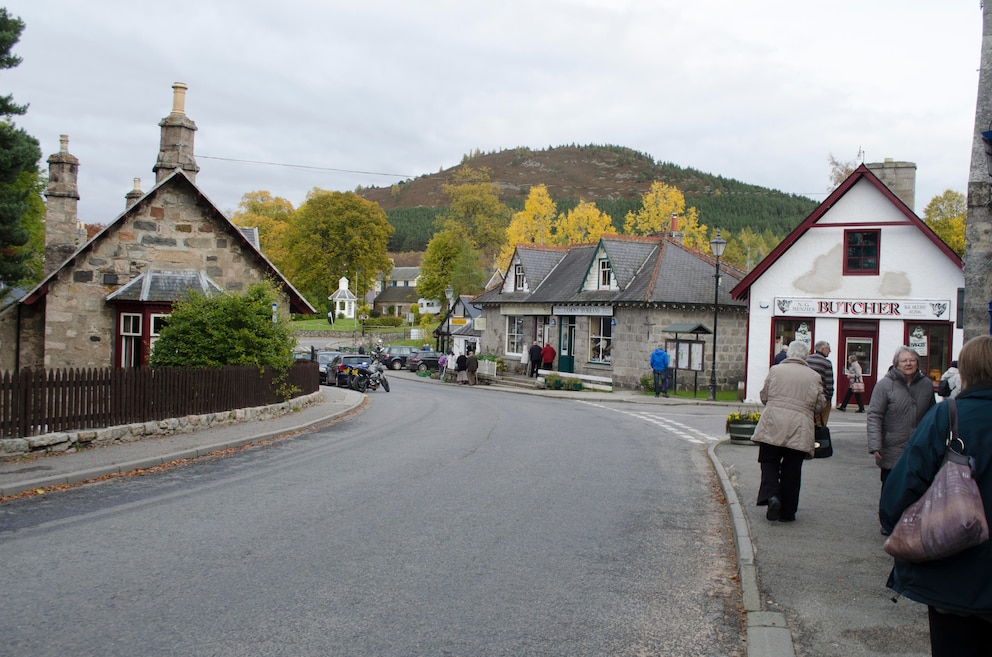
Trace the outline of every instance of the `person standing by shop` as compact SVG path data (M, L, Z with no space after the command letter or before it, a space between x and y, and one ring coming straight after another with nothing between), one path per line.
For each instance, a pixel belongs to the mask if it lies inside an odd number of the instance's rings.
M863 399L863 394L865 390L864 384L862 376L863 372L862 368L856 354L851 354L848 358L848 365L846 370L846 374L849 379L849 387L842 402L836 409L842 412L846 412L847 406L853 394L858 405L858 409L857 413L864 413L865 409Z
M918 564L896 560L887 585L899 594L928 606L931 650L934 657L976 657L988 655L992 649L992 540L946 558ZM987 521L992 525L992 424L988 421L992 414L992 336L980 336L970 340L962 347L959 357L962 392L956 398L960 436L964 442L964 453L975 459L975 477L983 502ZM906 508L918 500L933 480L943 460L950 426L947 404L940 404L925 416L912 436L901 459L894 466L883 488L879 508L879 516L883 529L891 529L897 524Z
M477 383L478 359L473 350L469 350L466 360L466 368L469 385L476 385Z
M556 356L556 351L550 343L545 343L541 353L542 367L546 370L551 370L553 367L553 362Z
M868 452L874 457L876 464L880 469L880 477L883 487L889 474L902 454L913 432L924 415L935 404L932 381L919 370L919 356L913 349L904 345L896 349L890 369L874 386L867 415L867 440ZM883 526L882 533L888 535Z
M778 365L771 368L760 393L760 399L765 406L751 440L758 444L758 460L762 471L757 501L757 506L767 506L766 518L771 521L791 522L795 520L798 508L803 462L814 454L814 415L821 412L828 405L820 376L807 365L808 347L804 342L794 341L787 347L787 357Z
M826 426L830 412L834 389L834 377L833 366L828 357L831 351L830 343L823 341L817 341L814 346L814 350L809 355L806 361L808 366L820 375L827 401L826 407L818 417L817 426Z
M659 345L650 355L650 365L653 371L654 383L654 391L656 399L661 394L666 398L670 397L667 392L668 384L668 378L669 356L663 345Z
M535 340L528 351L530 363L530 377L538 377L538 371L541 367L542 353L542 349L537 340Z

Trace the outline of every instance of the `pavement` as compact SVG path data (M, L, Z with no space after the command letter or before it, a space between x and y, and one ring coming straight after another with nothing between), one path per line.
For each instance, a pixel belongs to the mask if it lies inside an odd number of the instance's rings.
M893 605L892 592L884 587L892 562L882 550L876 511L879 491L878 471L865 448L865 414L833 412L829 421L835 447L834 457L805 462L799 512L794 523L769 522L764 516L765 509L755 506L759 476L756 446L715 439L707 450L725 497L736 548L749 657L863 656L882 654L913 657L930 655L926 608L904 599ZM0 460L0 503L15 495L45 494L46 490L117 476L309 431L362 408L366 396L347 389L321 387L324 401L276 418L39 457ZM657 406L676 414L680 405L719 403L676 398L660 399L634 391L549 391L496 384L480 388L553 397ZM389 374L434 385L447 385L403 371ZM740 404L720 404L736 408Z

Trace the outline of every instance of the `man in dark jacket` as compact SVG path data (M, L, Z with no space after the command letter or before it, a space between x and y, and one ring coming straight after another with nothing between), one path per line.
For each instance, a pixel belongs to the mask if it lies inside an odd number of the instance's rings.
M537 340L533 344L528 351L530 366L529 376L533 377L537 377L542 363L541 359L542 357L542 349Z
M820 375L824 390L825 395L828 403L826 409L820 413L820 426L826 426L832 404L830 403L834 392L834 376L832 364L827 357L831 351L830 343L824 341L819 341L815 343L813 352L809 354L806 362L808 366Z

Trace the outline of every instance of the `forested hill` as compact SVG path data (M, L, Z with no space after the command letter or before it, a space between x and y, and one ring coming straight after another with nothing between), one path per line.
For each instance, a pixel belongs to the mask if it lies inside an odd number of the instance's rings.
M757 233L768 232L783 238L816 207L817 202L804 196L792 195L668 163L657 163L649 156L621 146L571 145L539 150L520 148L485 154L477 152L465 157L459 166L385 187L361 188L355 191L364 198L375 201L385 210L396 230L390 242L390 251L422 251L433 234L435 216L449 202L442 189L461 166L489 169L492 181L502 187L502 201L515 210L522 208L531 186L545 184L560 212L569 210L581 200L594 201L597 207L612 217L619 231L628 211L640 209L642 196L656 180L678 188L685 196L687 206L697 207L700 222L734 234L746 227Z

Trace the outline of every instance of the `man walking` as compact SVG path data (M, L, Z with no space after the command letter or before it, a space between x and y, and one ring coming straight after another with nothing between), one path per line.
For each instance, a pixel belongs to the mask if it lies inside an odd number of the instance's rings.
M820 375L826 398L828 402L827 406L820 414L820 421L818 424L825 427L832 407L831 401L834 390L834 376L832 363L827 358L831 351L830 344L826 341L817 341L814 346L814 351L810 353L806 361L808 366Z
M542 349L537 340L535 340L529 349L530 371L530 377L537 377L542 361Z
M661 394L666 398L670 397L667 392L668 383L667 370L669 366L669 356L663 345L659 345L650 355L650 365L653 371L654 379L654 390L656 399Z
M466 361L466 365L468 376L468 381L469 385L477 385L478 358L475 354L474 350L469 350Z

